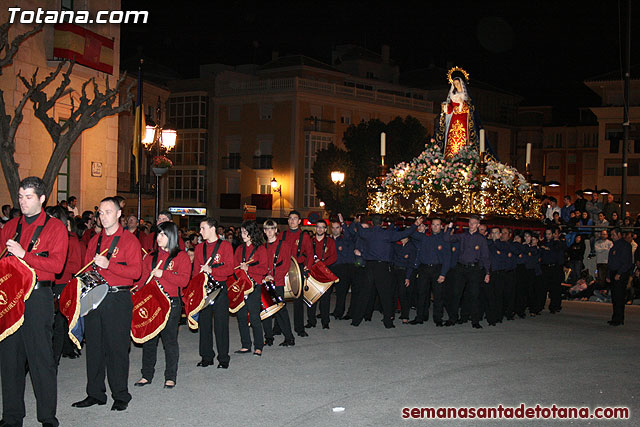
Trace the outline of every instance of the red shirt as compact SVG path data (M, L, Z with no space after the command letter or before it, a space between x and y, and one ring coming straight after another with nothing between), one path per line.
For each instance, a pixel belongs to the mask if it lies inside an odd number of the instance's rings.
M232 275L234 267L238 264L234 264L233 246L228 241L222 241L219 247L216 255L210 264L223 264L216 267L212 267L212 275L216 281L226 281L228 276ZM199 274L201 268L213 253L213 250L218 242L217 240L211 243L206 241L197 245L194 251L194 258L192 276ZM206 250L206 258L203 254L203 246Z
M282 237L291 247L292 255L297 259L298 263L303 264L309 269L314 264L313 254L313 249L311 241L311 238L308 233L303 233L302 242L302 247L299 256L296 257L300 236L301 231L299 228L294 231L290 230L284 231Z
M69 233L69 240L66 262L62 273L56 276L56 284L66 284L71 280L73 275L77 273L82 267L86 249L82 244L75 233Z
M167 251L159 249L157 259L155 265L152 265L154 256L151 254L146 255L143 260L143 270L141 278L142 284L144 284L153 270L160 260L164 262L159 266L163 272L162 277L156 278L170 297L179 297L179 288L184 288L190 280L192 267L190 258L184 251L180 251L166 266L165 263L169 256Z
M274 275L274 258L280 239L276 239L276 241L272 243L266 243L267 275L273 276L275 281L276 286L285 286L285 277L290 268L292 252L291 247L287 242L283 241L279 252Z
M140 278L142 270L142 264L141 247L137 238L131 233L122 229L119 224L117 230L113 235L107 235L103 229L101 233L93 237L89 243L85 257L85 265L95 257L99 237L102 236L101 248L99 248L99 253L109 248L115 236L121 236L110 259L108 268L104 269L96 266L97 270L104 278L110 286L132 286L134 282Z
M334 264L337 260L337 253L334 239L330 238L327 238L326 233L322 240L318 241L315 236L312 240L313 244L314 252L318 260L323 262L327 266ZM323 246L326 240L326 248Z
M158 249L157 240L157 232L153 233L149 233L146 238L144 243L142 243L142 247L150 253ZM180 250L184 251L185 247L184 240L179 237L178 240L178 245Z
M23 259L26 263L34 269L37 275L37 280L42 281L55 281L55 275L62 271L66 260L68 248L68 231L63 223L57 219L50 217L41 232L33 247L31 252L26 252ZM19 221L22 225L20 243L23 248L27 250L35 231L37 227L45 224L46 213L42 210L38 217L32 224L28 224L23 216L14 218L7 222L0 231L0 251L4 250L7 241L14 238ZM40 256L35 254L43 254L47 252L47 256Z
M91 228L84 231L81 240L85 247L85 249L88 245L90 241L96 234L95 228Z
M267 254L266 249L262 245L258 247L252 255L251 254L255 247L253 245L247 246L244 243L236 248L234 256L234 266L240 265L243 261L243 250L245 247L245 260L248 261L253 259L248 268L248 274L253 281L257 284L261 284L268 270L267 261Z

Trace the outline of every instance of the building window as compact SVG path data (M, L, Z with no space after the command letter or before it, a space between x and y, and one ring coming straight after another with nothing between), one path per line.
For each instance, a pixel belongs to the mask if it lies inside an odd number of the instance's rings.
M342 112L341 115L341 124L351 125L351 113L349 112Z
M622 176L622 164L620 160L616 159L612 159L610 160L605 160L605 176ZM630 159L628 163L627 174L629 176L640 176L640 159Z
M241 113L241 106L237 105L232 105L228 107L228 120L231 121L240 121Z
M271 194L271 180L270 178L266 178L260 177L262 178L258 178L258 194Z
M322 106L318 105L311 105L310 108L310 116L315 119L322 119Z
M264 135L258 137L258 142L259 150L255 153L254 160L254 169L272 169L272 159L273 135Z
M61 10L66 11L73 11L73 5L74 1L72 0L61 0Z
M240 178L238 177L227 177L226 180L226 192L229 193L233 193L235 194L240 193Z
M68 200L69 194L69 183L70 165L70 161L69 154L68 152L60 168L57 180L57 199L58 203L63 200Z
M634 152L634 153L639 154L640 152L640 140L635 140L634 142L633 140Z
M169 200L176 200L197 203L206 203L206 197L205 187L206 177L207 144L208 136L207 132L201 131L178 131L175 149L168 155L174 163L174 167L170 171L168 182L168 196Z
M333 142L333 137L331 136L310 133L305 134L305 152L304 187L304 206L307 208L315 208L319 207L319 200L316 195L315 184L312 177L313 173L313 167L315 163L317 151L327 148L329 144Z
M562 148L563 146L563 141L562 134L556 134L555 137L555 148Z
M178 129L204 129L208 128L207 113L208 96L193 95L195 96L171 96L167 102L168 108L168 123L174 126Z
M618 139L612 139L611 138L610 143L609 153L619 153L620 151L620 140Z
M261 104L260 107L260 120L272 120L273 106L272 104Z
M223 162L222 169L241 169L240 163L241 159L240 148L240 143L241 141L239 136L229 136L226 138L227 150L227 156L223 157Z

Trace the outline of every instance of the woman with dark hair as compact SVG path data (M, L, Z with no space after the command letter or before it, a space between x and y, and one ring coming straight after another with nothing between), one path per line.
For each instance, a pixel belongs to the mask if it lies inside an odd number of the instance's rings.
M171 311L166 325L159 335L143 344L141 379L133 385L140 387L151 383L154 375L158 342L161 337L165 351L165 379L164 388L174 388L176 381L179 356L178 335L178 328L182 309L180 296L180 289L186 286L190 278L192 266L191 261L186 252L180 250L178 242L178 228L174 222L165 222L158 225L157 244L157 250L145 256L143 260L143 269L141 280L143 284L151 274L169 296L171 303ZM159 261L163 261L159 269L155 269Z
M254 346L254 355L261 356L264 343L264 337L260 315L261 307L261 290L262 282L268 270L266 250L264 246L264 236L255 221L245 221L241 227L241 237L244 243L236 248L234 258L234 265L239 265L241 269L245 271L254 284L254 290L245 298L245 304L237 313L238 326L241 337L242 348L234 353L242 354L250 353L252 345L248 322L248 316L251 323L251 328L253 332Z

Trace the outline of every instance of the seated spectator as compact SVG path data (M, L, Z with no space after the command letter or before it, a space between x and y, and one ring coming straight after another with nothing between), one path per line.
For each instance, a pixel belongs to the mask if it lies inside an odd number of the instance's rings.
M606 227L608 227L609 223L605 216L604 212L599 212L598 214L598 218L595 222L594 225L597 227L593 230L596 232L606 230Z
M583 261L586 248L584 241L582 239L583 235L576 235L574 242L571 244L567 250L567 252L569 259L569 264L574 273L574 276L579 276L580 272L582 272L584 268Z
M593 294L595 281L593 277L589 274L588 270L584 270L581 274L580 277L574 286L571 287L568 292L568 297L571 299L579 299L585 301L589 299Z
M561 209L561 218L564 223L568 223L570 219L571 215L571 213L575 211L575 206L571 204L571 196L569 195L565 195L564 198L564 203L562 208Z
M609 221L609 225L612 227L618 227L621 225L621 221L619 220L618 213L614 211L614 212L611 213L611 220Z

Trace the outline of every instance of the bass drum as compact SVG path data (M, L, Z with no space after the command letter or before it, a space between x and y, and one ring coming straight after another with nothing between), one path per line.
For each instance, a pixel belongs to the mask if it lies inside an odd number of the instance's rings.
M294 257L291 257L291 262L289 270L285 276L284 296L285 300L289 300L298 299L302 295L303 291L303 280L301 271L299 265L297 261Z

